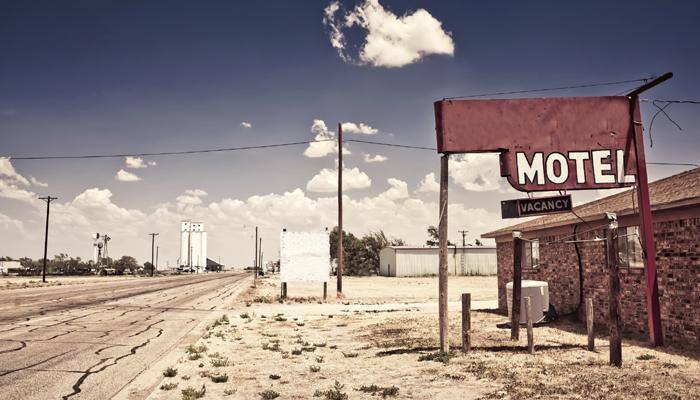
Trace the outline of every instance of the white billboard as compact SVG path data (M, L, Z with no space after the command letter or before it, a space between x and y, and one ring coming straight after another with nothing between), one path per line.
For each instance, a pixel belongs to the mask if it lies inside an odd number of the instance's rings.
M330 244L328 232L292 232L282 231L280 241L280 278L281 282L328 282L330 273Z

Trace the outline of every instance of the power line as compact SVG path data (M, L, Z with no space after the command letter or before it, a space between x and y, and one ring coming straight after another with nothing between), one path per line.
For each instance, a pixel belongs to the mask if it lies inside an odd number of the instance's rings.
M41 160L64 159L83 159L106 158L142 157L177 155L199 154L206 153L224 152L271 148L291 146L301 145L319 142L335 141L335 139L322 139L318 140L274 144L236 147L193 150L166 152L138 153L110 154L77 155L69 156L37 156L9 157L14 160Z
M466 95L462 96L449 97L443 98L446 100L466 98L473 98L504 95L541 92L566 90L573 89L597 87L618 85L637 82L647 82L655 78L655 76L649 76L651 77L619 81L595 83L583 84L566 86L545 88L521 90L515 91L496 92L479 94Z
M112 154L90 154L66 156L22 156L18 157L6 156L13 160L52 160L75 159L89 159L112 158L160 156L201 154L221 152L226 152L259 149L283 147L325 142L335 142L338 140L334 138L332 139L325 139L306 141L239 147L206 149L198 150L190 150L167 152L134 153ZM390 147L434 151L438 150L432 147L408 145L390 143L355 139L347 139L342 142L345 143L350 142ZM692 163L656 162L647 162L648 165L685 166L700 167L700 164Z
M644 98L639 101L652 103L656 102L658 103L679 104L692 104L696 105L700 104L700 101L696 100L672 100L652 99L646 99Z
M395 144L382 142L370 141L354 139L348 139L343 142L350 142L370 144L383 146L394 147L413 149L426 150L437 151L437 148L419 146L407 145Z

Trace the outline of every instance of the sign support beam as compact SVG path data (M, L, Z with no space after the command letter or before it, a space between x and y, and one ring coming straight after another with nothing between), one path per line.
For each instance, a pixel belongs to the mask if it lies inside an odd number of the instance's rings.
M439 225L438 231L439 241L439 322L440 352L444 353L449 351L448 326L448 305L447 301L448 281L448 236L447 238L448 227L448 154L441 155L440 172L440 192Z
M663 341L656 262L656 252L653 233L652 217L649 192L648 178L646 166L641 115L638 105L638 95L673 77L673 74L669 72L654 80L636 89L628 95L632 112L632 121L637 168L637 192L639 207L640 224L645 262L646 295L649 336L651 343L655 346L663 346Z

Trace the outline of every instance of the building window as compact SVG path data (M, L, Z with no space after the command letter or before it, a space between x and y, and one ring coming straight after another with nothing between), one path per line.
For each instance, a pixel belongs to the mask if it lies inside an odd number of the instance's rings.
M621 227L618 230L617 244L620 263L620 267L633 268L644 268L644 260L639 233L638 226Z
M522 266L525 268L537 268L539 265L539 242L538 238L533 240L524 240L522 250Z

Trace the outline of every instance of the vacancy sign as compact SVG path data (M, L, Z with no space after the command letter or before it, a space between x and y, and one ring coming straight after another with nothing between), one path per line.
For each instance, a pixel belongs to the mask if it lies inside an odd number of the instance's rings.
M634 185L637 174L633 124L633 111L638 110L639 104L624 96L602 97L475 100L443 100L435 103L438 153L453 153L500 152L501 175L507 178L513 188L524 192L540 191L615 188Z
M515 218L533 216L572 211L572 203L570 195L557 196L538 198L530 198L501 201L502 218Z

